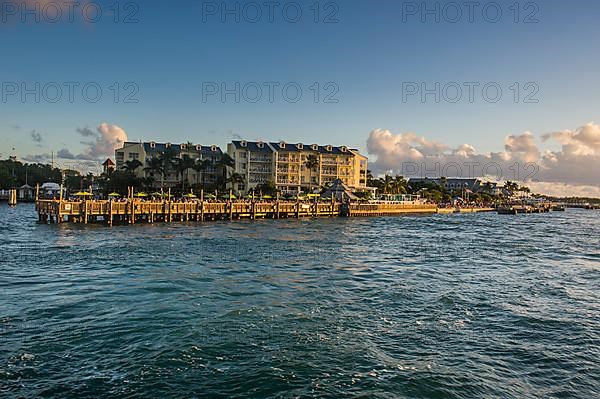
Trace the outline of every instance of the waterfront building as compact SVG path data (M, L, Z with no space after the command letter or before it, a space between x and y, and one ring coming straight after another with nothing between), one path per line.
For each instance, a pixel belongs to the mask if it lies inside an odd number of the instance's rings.
M240 140L228 143L227 152L235 162L234 171L243 177L244 182L237 185L233 190L246 191L251 190L261 185L271 182L283 193L298 193L304 191L316 191L338 179L354 191L367 191L367 168L368 158L354 149L343 146L339 146L297 143L290 144L283 141L277 142L255 142Z
M189 186L200 184L207 185L213 185L218 183L223 174L220 164L223 154L221 148L215 145L207 146L190 143L175 144L169 143L159 143L153 141L149 142L125 142L121 148L115 150L116 170L128 170L128 161L140 161L140 166L130 171L140 178L151 178L165 187L178 187L184 179ZM171 161L176 158L183 159L187 156L195 163L183 171L176 170ZM158 169L161 164L164 168L164 174Z

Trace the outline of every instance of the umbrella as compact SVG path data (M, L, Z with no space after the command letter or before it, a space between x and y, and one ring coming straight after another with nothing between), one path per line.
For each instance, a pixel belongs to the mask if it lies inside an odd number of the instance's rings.
M265 199L271 199L274 198L270 195L263 195L262 198Z
M142 192L138 193L136 193L135 196L138 197L147 197L148 195L146 193Z
M110 197L118 197L121 195L118 193L114 192L107 195Z
M186 194L182 197L191 198L197 198L197 196L192 193L187 193L189 194Z
M206 194L204 197L208 199L215 199L216 197L215 195L211 194Z
M227 195L222 195L221 198L228 199L236 199L236 196L233 194L229 195L231 196Z
M84 192L80 191L76 193L73 195L78 196L91 196L94 195L88 192Z
M314 194L307 194L307 196L312 198L316 197L320 197L320 194L316 194L312 193Z

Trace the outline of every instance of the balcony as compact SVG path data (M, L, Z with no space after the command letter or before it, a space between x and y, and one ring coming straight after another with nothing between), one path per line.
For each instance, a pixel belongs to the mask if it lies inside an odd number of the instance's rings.
M250 173L254 173L269 174L271 173L271 169L269 168L250 168L249 171Z
M270 163L272 162L272 159L267 157L252 157L251 155L250 160L252 162Z

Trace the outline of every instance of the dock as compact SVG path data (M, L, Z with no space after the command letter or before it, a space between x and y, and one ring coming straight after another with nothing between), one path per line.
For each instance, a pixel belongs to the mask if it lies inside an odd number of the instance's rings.
M536 213L545 213L549 212L553 208L549 205L536 206L526 205L509 205L503 206L498 208L498 214L507 215L527 214Z
M128 199L124 201L102 200L52 200L40 199L35 202L40 223L103 223L110 226L116 224L157 223L222 220L259 219L309 218L318 217L359 217L416 214L438 214L437 204L368 203L345 203L333 201L316 201L310 202L292 201L202 201L181 202L164 200L146 201L135 199Z

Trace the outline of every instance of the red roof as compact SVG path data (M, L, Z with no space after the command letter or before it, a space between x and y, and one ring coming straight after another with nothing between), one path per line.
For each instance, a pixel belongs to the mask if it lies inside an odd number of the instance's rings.
M108 159L101 165L106 166L115 166L115 164L110 158L106 158Z

